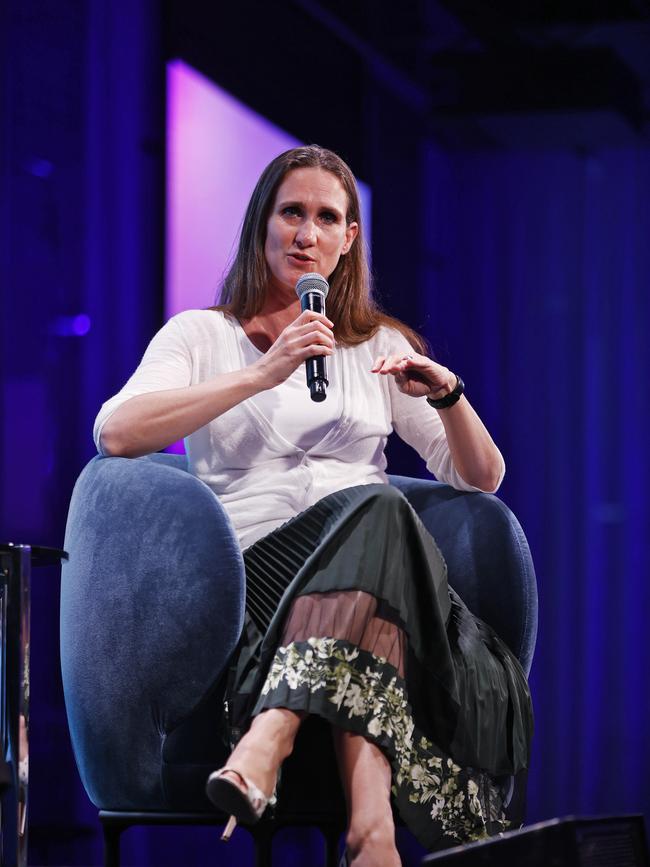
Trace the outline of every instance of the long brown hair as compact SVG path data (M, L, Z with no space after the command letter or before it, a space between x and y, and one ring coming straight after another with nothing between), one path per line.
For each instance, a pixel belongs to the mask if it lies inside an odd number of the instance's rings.
M327 298L327 315L333 322L337 341L344 345L356 345L373 336L381 325L397 328L418 352L426 351L426 343L415 331L399 320L383 312L373 298L370 272L362 225L359 197L355 178L346 163L334 152L316 145L309 145L288 150L275 158L262 173L253 192L244 217L236 256L223 282L219 305L212 309L222 310L241 320L247 320L259 313L263 306L270 275L264 252L268 219L279 187L287 174L296 168L320 168L331 173L340 181L347 195L346 223L358 223L358 233L348 253L341 256L329 280L330 288Z

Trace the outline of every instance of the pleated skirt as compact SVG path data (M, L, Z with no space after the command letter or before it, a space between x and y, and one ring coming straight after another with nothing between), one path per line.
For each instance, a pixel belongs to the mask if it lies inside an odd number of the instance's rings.
M526 678L516 658L490 627L474 616L448 584L446 566L439 549L404 496L389 485L366 485L331 494L244 551L247 587L245 628L231 670L228 700L232 739L236 742L258 712L278 706L321 716L334 726L363 735L378 745L391 763L394 806L420 843L431 850L481 838L509 829L506 798L514 776L527 769L533 726L531 700Z

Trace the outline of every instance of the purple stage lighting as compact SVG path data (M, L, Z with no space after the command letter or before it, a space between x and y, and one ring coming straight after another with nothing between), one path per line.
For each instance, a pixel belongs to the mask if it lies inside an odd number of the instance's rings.
M50 333L60 337L83 337L90 331L91 325L91 319L85 312L80 314L56 317L50 324Z

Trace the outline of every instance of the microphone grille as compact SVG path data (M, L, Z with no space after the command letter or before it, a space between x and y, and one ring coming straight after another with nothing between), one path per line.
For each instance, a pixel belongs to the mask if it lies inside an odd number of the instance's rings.
M327 280L321 275L317 273L308 273L301 276L297 281L295 289L297 295L301 299L304 294L310 292L321 292L326 298L329 290L329 285Z

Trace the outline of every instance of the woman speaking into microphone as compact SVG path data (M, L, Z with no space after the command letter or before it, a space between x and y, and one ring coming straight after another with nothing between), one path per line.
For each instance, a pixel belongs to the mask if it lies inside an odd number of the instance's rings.
M185 438L190 468L221 500L237 533L246 565L246 620L228 685L233 750L224 768L215 770L207 782L208 797L232 816L223 837L228 838L236 822L256 822L274 796L278 774L305 716L316 713L331 724L348 811L345 861L357 867L399 864L391 804L426 848L475 839L505 828L500 778L527 767L532 720L528 687L518 662L495 634L475 618L446 582L446 568L438 549L402 494L387 483L384 444L393 429L425 459L428 469L438 479L464 491L496 491L505 472L502 456L463 392L461 378L426 356L422 339L406 325L380 311L372 299L356 183L348 166L333 152L312 145L281 153L262 173L247 208L236 257L226 277L219 306L175 315L153 339L125 388L102 406L94 430L101 453L136 458ZM329 284L326 313L301 308L295 284L314 273ZM305 381L305 360L326 358L327 399L313 401Z

